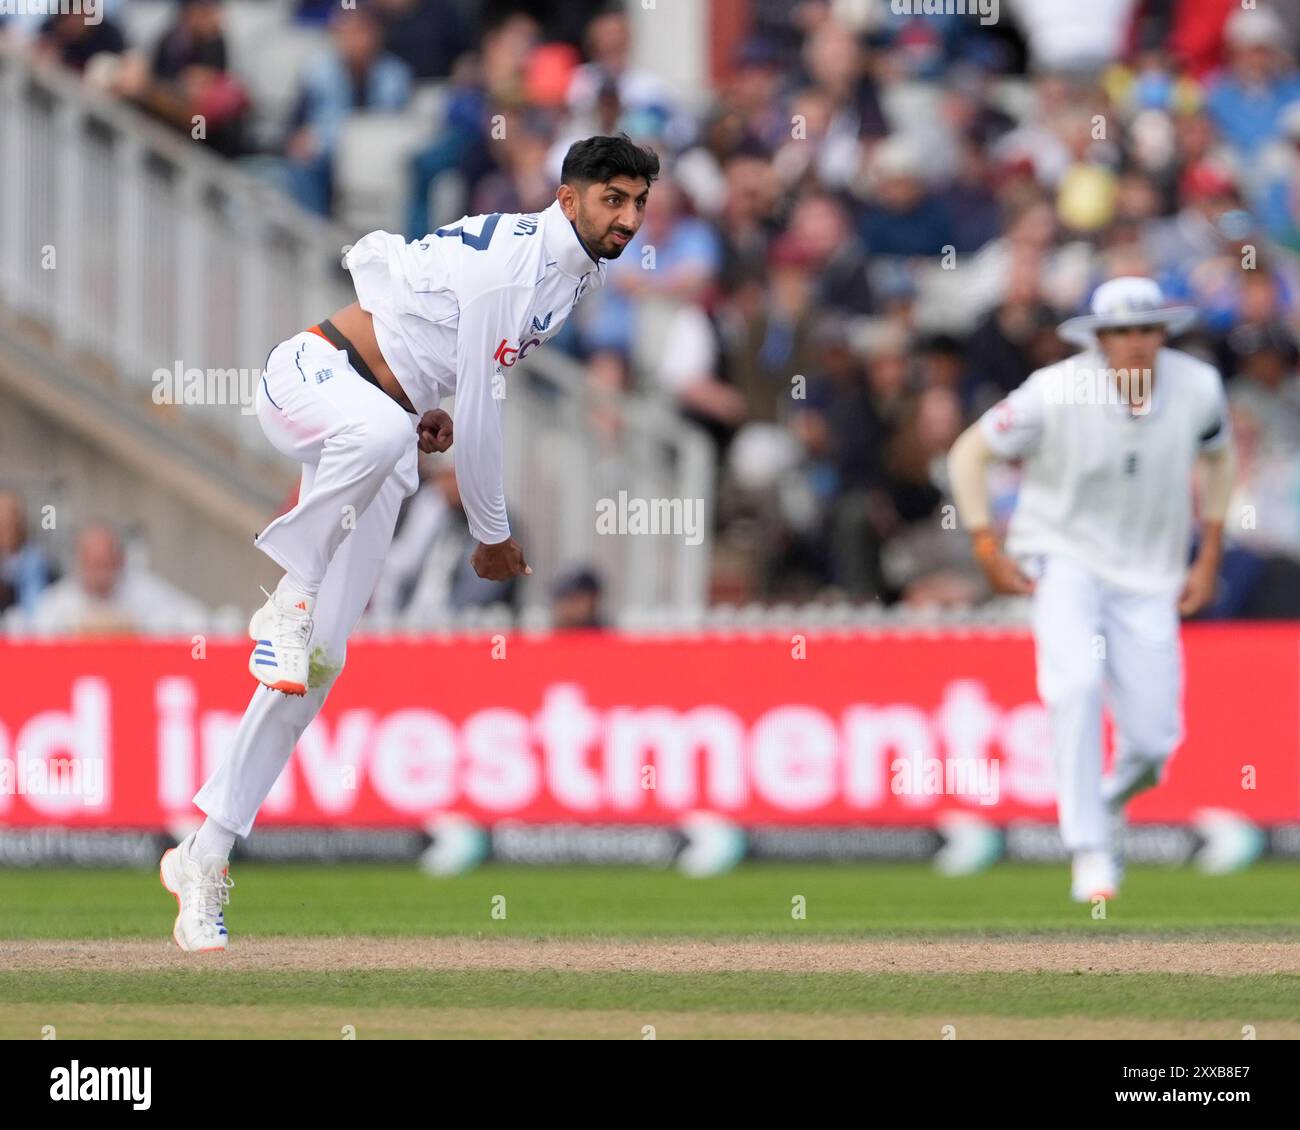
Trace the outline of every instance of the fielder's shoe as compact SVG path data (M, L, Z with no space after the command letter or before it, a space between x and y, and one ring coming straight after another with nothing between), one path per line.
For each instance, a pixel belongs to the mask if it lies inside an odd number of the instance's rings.
M248 634L256 642L249 661L249 670L258 681L271 689L298 696L304 695L307 689L309 664L308 651L313 625L307 600L290 603L289 599L268 594L268 601L252 615Z
M235 883L229 878L227 859L212 854L199 861L192 856L195 834L191 833L176 847L164 853L160 866L160 876L163 887L176 896L179 910L173 929L174 941L183 950L193 952L224 950L227 945L228 934L224 922L224 906L229 900L229 891Z
M1072 897L1076 902L1089 903L1098 898L1113 899L1118 891L1118 879L1115 872L1114 860L1110 851L1079 851L1073 855L1072 868Z

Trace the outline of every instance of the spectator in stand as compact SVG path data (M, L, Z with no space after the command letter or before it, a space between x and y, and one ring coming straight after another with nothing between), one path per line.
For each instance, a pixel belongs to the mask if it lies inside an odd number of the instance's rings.
M1069 149L1061 133L1061 123L1070 114L1098 98L1099 92L1080 77L1048 72L1034 78L1030 107L1013 129L1001 136L992 147L991 155L1002 167L1013 167L1025 162L1034 179L1033 190L1036 195L1054 192L1071 161Z
M963 342L949 334L938 333L924 336L916 345L918 379L917 384L920 389L935 387L947 389L960 397L967 385L966 354Z
M722 167L723 187L722 202L714 220L721 244L722 262L720 281L731 299L748 308L755 292L761 290L771 241L779 230L777 216L781 198L779 183L770 161L761 151L747 149L729 156Z
M784 424L795 405L792 398L795 376L812 373L816 351L815 327L818 311L815 306L817 255L813 248L789 231L772 243L764 271L767 286L746 286L744 301L738 302L724 333L727 373L745 399L747 427Z
M58 569L50 557L39 547L30 541L25 505L19 493L0 490L0 614L15 606L24 615L32 614L41 595L50 584L58 579Z
M833 355L821 371L830 379L826 393L818 397L831 432L831 449L836 469L838 493L833 501L829 526L831 579L851 598L883 599L889 591L882 569L882 553L885 541L899 529L898 513L892 497L886 458L907 408L910 376L909 357L912 345L909 335L895 323L877 321L862 327L851 341L852 353Z
M1300 102L1295 102L1285 108L1279 122L1279 138L1264 149L1259 160L1252 196L1252 207L1267 229L1269 236L1277 240L1285 240L1292 230L1292 205L1300 186Z
M853 229L851 216L841 199L827 193L814 189L800 196L789 215L788 234L809 251L815 270L813 303L820 312L839 310L849 314L869 315L875 308L868 270L869 262L865 248Z
M1139 0L1095 0L1084 6L1073 0L1009 0L1010 14L1023 29L1029 44L1032 66L1038 72L1096 72L1121 54L1131 19L1139 6Z
M762 39L749 39L739 48L732 72L716 95L716 102L702 140L717 161L724 162L732 155L741 151L768 156L791 138L792 123L784 105L783 76L777 64L777 53L770 43Z
M1059 319L1052 307L1045 302L1040 288L1038 271L1028 264L1012 272L1007 292L1000 304L981 318L967 344L968 384L962 395L968 415L975 416L1021 385L1032 372L1050 362L1043 354L1045 336L1053 339Z
M410 198L407 211L406 236L417 239L437 227L441 219L429 215L430 192L449 174L460 175L468 194L478 182L497 167L488 130L495 107L520 107L528 58L538 42L539 26L531 16L513 11L485 30L478 55L463 56L454 69L448 93L447 108L440 132L412 157L410 173Z
M557 122L558 132L548 155L547 164L550 175L555 182L559 180L564 158L572 144L584 138L596 135L611 136L628 130L629 124L625 119L616 81L607 78L599 90L590 113L574 112Z
M1118 64L1108 70L1102 81L1102 89L1116 112L1130 120L1147 111L1154 111L1164 115L1193 113L1201 104L1201 87L1183 71L1179 63L1157 44L1143 46L1135 60L1128 64Z
M182 0L173 23L156 45L151 62L139 53L127 54L112 84L113 92L132 101L178 130L206 143L226 157L238 156L242 148L242 124L250 103L244 87L228 70L227 47L222 24L223 12L220 0Z
M664 324L663 341L665 345L648 369L655 390L672 396L679 413L710 435L716 444L720 455L724 453L736 431L746 419L748 408L744 395L724 378L725 365L715 324L701 307L691 303L681 303Z
M830 121L826 131L828 138L867 142L885 137L888 131L878 88L872 74L862 38L843 23L829 17L810 30L803 44L802 60L809 85L818 91L828 101ZM788 118L784 136L789 137Z
M855 178L862 159L862 149L855 120L835 115L835 108L828 92L818 87L809 86L795 94L791 102L791 119L795 124L773 155L773 163L786 191L820 188L847 189Z
M7 38L21 47L29 47L40 37L50 15L58 6L58 0L30 0L25 4L10 0L0 5L0 39ZM122 15L125 8L133 0L99 0L97 10L106 21L110 21L120 28L123 22ZM89 13L89 4L85 3L83 11Z
M880 491L884 478L881 458L888 432L869 395L862 361L853 349L850 322L841 315L831 314L820 319L816 329L817 357L809 377L806 406L798 414L798 432L813 459L819 463L819 480L824 490L827 581L848 595L861 596L879 591L877 545L863 533L871 512L870 493Z
M969 62L955 67L945 76L941 107L941 117L950 134L984 154L1003 136L1010 132L1016 125L1015 120L995 104L993 76L987 68Z
M1300 454L1294 446L1280 448L1256 413L1261 408L1276 408L1286 403L1285 393L1264 391L1261 397L1253 391L1232 401L1232 426L1238 454L1237 480L1230 503L1232 539L1225 552L1221 583L1214 602L1205 612L1205 618L1271 618L1294 619L1300 616Z
M1160 190L1151 175L1140 169L1131 166L1121 171L1117 180L1114 202L1116 224L1127 226L1126 237L1139 241L1145 228L1158 219L1163 210Z
M1282 257L1270 257L1263 236L1254 229L1252 217L1244 211L1231 211L1221 216L1216 226L1221 241L1215 253L1198 264L1187 278L1187 293L1201 311L1201 327L1221 337L1235 324L1274 318L1287 319L1294 315L1299 287L1294 266Z
M953 247L957 254L971 254L977 252L995 238L1003 229L1005 222L1004 211L992 186L993 178L991 164L985 150L974 138L965 137L959 145L957 171L953 178L935 194L938 204L951 218Z
M1232 415L1234 435L1238 437L1243 449L1236 488L1230 513L1235 516L1248 516L1246 521L1235 523L1234 538L1258 556L1280 553L1300 560L1300 455L1295 448L1285 449L1270 447L1265 435L1266 426L1252 409L1240 409L1234 404Z
M598 388L625 388L638 350L656 357L668 345L662 330L682 303L706 305L722 264L722 248L712 224L690 213L689 201L669 176L656 181L654 207L648 208L641 230L619 259L609 265L607 286L586 301L579 316L579 336L590 358L590 378Z
M1091 238L1110 223L1114 216L1117 181L1115 170L1120 156L1112 144L1095 140L1093 133L1095 124L1085 108L1059 115L1057 126L1059 135L1066 147L1070 160L1057 185L1056 202L1057 218L1067 237Z
M1285 325L1274 321L1240 326L1228 335L1228 343L1236 359L1235 375L1228 385L1229 402L1236 420L1249 416L1255 429L1254 450L1262 459L1300 456L1300 377L1296 373L1297 353L1295 337Z
M412 74L406 63L383 50L382 28L371 7L360 5L354 9L339 9L329 20L334 47L308 64L301 75L293 131L286 146L292 194L306 209L328 215L332 196L332 165L336 147L347 117L356 112L392 112L404 109L411 95Z
M375 0L376 11L383 24L385 49L406 63L417 81L443 79L450 76L455 60L472 46L461 7L455 0Z
M555 182L548 167L551 138L550 123L541 110L532 109L525 112L508 112L503 115L504 133L510 143L491 146L490 152L498 167L479 181L471 195L468 210L470 214L543 212L554 200Z
M581 566L566 573L557 581L552 591L552 628L558 631L588 630L605 628L601 607L603 588L601 580L593 569Z
M1294 256L1300 257L1300 176L1288 186L1287 193L1288 220L1282 232L1277 239L1278 246Z
M691 116L679 107L671 89L657 74L631 66L632 37L628 15L621 4L612 4L607 10L595 16L587 26L584 44L588 61L574 70L567 98L569 109L576 113L591 114L601 87L610 79L617 84L620 104L633 121L628 130L634 135L648 131L634 123L638 120L658 123L653 132L661 133L676 150L692 141L695 127Z
M904 81L920 79L939 83L956 68L966 64L1007 63L1009 54L1006 45L989 37L975 18L977 10L974 4L967 4L967 14L934 3L927 5L914 5L910 12L905 5L882 4L879 19L885 22L873 30L872 43L886 51L890 71Z
M884 549L881 566L888 593L912 607L970 606L988 589L971 565L968 549L941 522L940 509L948 497L941 488L947 478L944 457L962 429L962 409L952 389L934 386L909 399L905 413L885 455L891 516L897 526Z
M444 624L455 612L497 604L514 604L518 592L516 578L506 582L485 581L477 576L470 561L476 543L470 535L451 456L434 455L421 464L422 485L406 506L401 526L392 543L372 601L372 610L385 615L401 614L424 626Z
M73 574L49 586L39 599L28 624L37 634L58 635L140 634L149 635L185 634L204 627L207 613L199 603L146 570L128 567L123 545L116 531L106 524L96 523L85 527L76 538Z
M1179 178L1180 172L1184 175L1203 163L1223 171L1230 167L1231 152L1222 140L1213 119L1203 110L1181 113L1175 117L1175 144L1174 161L1171 167L1172 176L1167 183L1169 201L1176 206L1181 185Z
M924 179L924 164L914 142L901 137L892 137L877 145L871 155L868 174L869 202L862 212L858 233L872 256L937 257L956 239L954 224L947 208L928 188Z
M1280 118L1286 106L1300 99L1300 75L1296 71L1285 27L1273 9L1261 7L1236 11L1226 24L1225 33L1229 56L1228 68L1207 90L1207 110L1225 139L1246 163L1250 163L1277 134Z
M1226 213L1241 209L1241 200L1234 177L1228 170L1215 162L1203 161L1189 167L1183 176L1180 187L1180 208L1176 215L1159 221L1148 229L1145 240L1147 251L1158 273L1157 277L1166 293L1183 296L1188 293L1190 276L1200 263L1219 252L1223 238L1218 226L1219 219Z
M126 50L126 41L116 23L106 17L95 23L89 22L85 14L51 14L43 23L33 51L37 57L52 61L79 73L84 72L90 61L101 54L120 55Z
M1201 78L1216 71L1224 62L1224 27L1230 16L1243 7L1240 0L1165 0L1161 3L1146 5L1140 24L1141 41L1144 45L1165 44L1194 77Z

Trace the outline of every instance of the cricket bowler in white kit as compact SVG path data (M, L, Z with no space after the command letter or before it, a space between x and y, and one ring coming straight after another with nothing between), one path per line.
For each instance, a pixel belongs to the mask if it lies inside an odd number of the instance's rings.
M1166 308L1158 284L1145 278L1117 278L1097 288L1089 314L1062 325L1061 337L1085 346L1085 351L1035 373L959 437L948 458L956 505L994 590L1031 595L1038 692L1050 714L1061 835L1072 857L1072 898L1085 902L1115 896L1122 879L1123 808L1132 796L1159 783L1166 762L1182 740L1182 662L1179 622L1212 600L1222 553L1223 525L1234 475L1226 397L1216 368L1164 345L1165 337L1192 322L1195 310ZM984 471L993 458L1023 460L1023 477L1004 552L992 532ZM1102 704L1109 707L1117 735L1113 769L1103 776ZM1196 465L1202 468L1200 549L1189 570Z
M502 414L512 365L558 332L580 299L605 284L606 260L618 257L641 226L659 158L622 135L579 140L566 154L555 202L542 213L468 216L413 243L383 231L367 234L346 256L358 301L276 347L268 358L255 405L270 443L303 465L298 503L259 534L255 543L286 571L275 591L252 617L250 671L259 682L224 760L193 799L208 819L161 859L161 879L180 905L172 936L184 951L223 950L228 938L223 909L229 897L228 857L237 837L245 836L304 730L320 710L344 662L347 639L369 602L391 541L401 502L418 489L417 450L446 451L452 444L452 420L438 405L444 397L455 395L455 469L471 535L478 543L471 561L479 577L499 581L531 571L511 533L504 496Z

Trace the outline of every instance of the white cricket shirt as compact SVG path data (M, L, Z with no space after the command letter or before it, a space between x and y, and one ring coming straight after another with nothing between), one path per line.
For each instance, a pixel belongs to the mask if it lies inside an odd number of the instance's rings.
M1107 390L1106 362L1100 353L1090 350L1038 371L981 418L980 428L991 449L1004 458L1023 458L1023 477L1006 542L1011 556L1060 555L1077 560L1107 583L1136 592L1160 592L1179 587L1186 572L1193 516L1192 478L1196 455L1229 442L1229 419L1219 371L1181 351L1163 348L1158 352L1149 411L1136 415Z
M345 261L353 279L359 304L372 315L380 351L419 414L436 407L443 396L456 396L454 453L458 484L473 538L494 545L511 536L504 498L502 413L512 365L558 332L581 297L605 284L606 262L591 260L557 201L541 213L468 216L415 242L381 230L367 235L350 250Z

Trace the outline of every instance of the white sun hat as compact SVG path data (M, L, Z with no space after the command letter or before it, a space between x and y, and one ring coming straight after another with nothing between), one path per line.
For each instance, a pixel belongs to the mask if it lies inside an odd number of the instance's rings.
M1163 326L1171 337L1191 327L1199 313L1194 307L1167 307L1160 286L1152 279L1140 277L1120 277L1101 284L1093 294L1090 314L1069 319L1058 327L1058 335L1066 341L1087 347L1095 346L1097 330L1136 326Z

